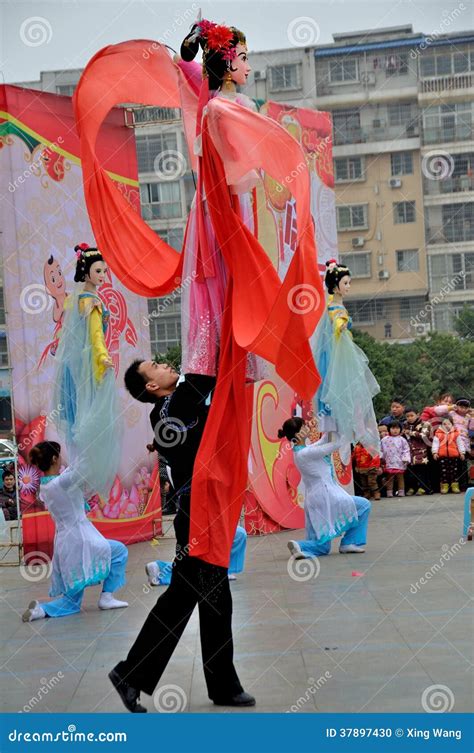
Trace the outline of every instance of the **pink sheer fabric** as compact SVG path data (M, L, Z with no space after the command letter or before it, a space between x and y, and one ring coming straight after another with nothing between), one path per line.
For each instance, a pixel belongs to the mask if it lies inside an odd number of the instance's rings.
M223 311L228 274L227 268L215 237L204 196L204 223L208 247L213 265L207 265L204 280L200 278L198 266L198 227L195 195L189 216L183 253L184 255L181 300L182 372L216 376L219 357ZM230 187L233 192L239 194L239 202L241 218L250 231L254 233L254 222L251 193L246 189L252 187L259 175L254 171L237 185ZM264 377L265 371L264 361L249 353L247 357L246 379L253 382ZM234 102L248 109L255 109L254 102L244 95L237 95ZM197 141L197 151L201 144Z

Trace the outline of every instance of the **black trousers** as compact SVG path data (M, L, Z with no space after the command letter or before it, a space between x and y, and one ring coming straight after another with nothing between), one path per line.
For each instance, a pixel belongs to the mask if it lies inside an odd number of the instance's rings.
M407 468L405 475L405 482L406 490L412 489L416 491L421 488L428 494L432 493L431 469L429 464L423 464L410 464Z
M125 661L119 663L117 670L121 677L134 688L152 695L197 604L199 609L200 633L203 664L209 698L213 700L224 699L243 691L233 664L232 601L227 568L220 567L191 556L192 546L188 546L189 530L189 495L181 495L179 509L174 522L177 539L177 551L173 566L171 582L167 590L160 596L145 622Z

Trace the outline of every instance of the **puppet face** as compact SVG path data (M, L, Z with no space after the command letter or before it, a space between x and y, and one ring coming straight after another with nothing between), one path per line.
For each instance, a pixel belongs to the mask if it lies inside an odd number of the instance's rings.
M351 281L351 277L348 275L344 275L338 284L337 289L341 295L343 297L344 297L349 293L350 289Z
M245 85L249 74L251 70L251 68L248 62L247 47L245 44L239 43L236 46L236 57L230 63L230 69L232 76L232 80L239 85Z
M86 274L86 281L88 281L97 287L101 286L106 280L106 275L107 267L104 261L97 261L92 264L88 274Z
M44 273L45 285L51 296L55 299L65 295L65 283L59 261L53 260L51 264L47 261L44 267Z

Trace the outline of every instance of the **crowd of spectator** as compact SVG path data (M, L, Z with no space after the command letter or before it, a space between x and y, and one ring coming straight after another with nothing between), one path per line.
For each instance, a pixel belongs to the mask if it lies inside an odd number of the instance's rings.
M392 400L389 414L379 420L379 431L381 442L381 454L373 456L360 445L356 445L353 452L353 464L356 492L370 499L378 500L382 497L422 496L437 493L462 493L469 485L474 465L474 413L468 398L462 397L455 400L451 394L443 394L435 405L418 410L397 397Z

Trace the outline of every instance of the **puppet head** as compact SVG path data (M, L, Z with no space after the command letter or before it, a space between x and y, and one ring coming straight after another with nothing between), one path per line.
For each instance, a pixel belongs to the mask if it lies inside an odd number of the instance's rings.
M248 63L246 39L244 34L234 27L223 26L204 19L194 24L190 32L183 42L181 48L181 56L184 61L189 62L193 60L201 46L203 53L203 77L208 78L209 90L217 90L230 81L238 85L244 85L251 69Z
M334 258L326 262L326 267L325 284L329 294L339 293L343 297L349 292L351 276L350 271L346 266L339 265L339 264Z

